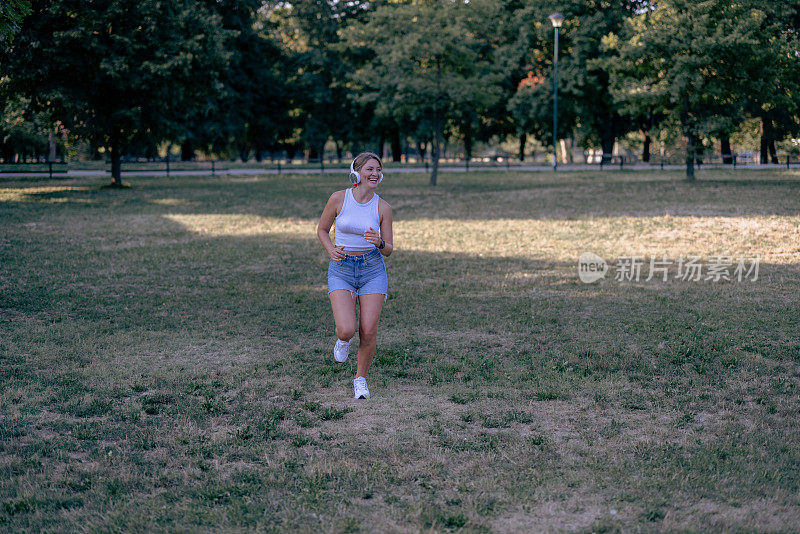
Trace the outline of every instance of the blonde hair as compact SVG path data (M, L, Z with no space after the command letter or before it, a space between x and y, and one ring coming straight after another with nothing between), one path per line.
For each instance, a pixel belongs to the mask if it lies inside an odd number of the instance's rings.
M382 162L379 156L372 152L362 152L356 156L354 160L353 167L355 171L359 172L367 162L371 159L377 160L382 170Z

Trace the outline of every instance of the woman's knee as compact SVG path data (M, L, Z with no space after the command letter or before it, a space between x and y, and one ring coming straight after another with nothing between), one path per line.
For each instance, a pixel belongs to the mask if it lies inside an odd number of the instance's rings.
M347 325L343 326L337 325L336 328L336 334L338 338L344 341L348 341L354 336L355 332L355 325Z
M377 325L370 325L366 327L360 326L359 329L359 338L361 343L367 343L375 341L377 334Z

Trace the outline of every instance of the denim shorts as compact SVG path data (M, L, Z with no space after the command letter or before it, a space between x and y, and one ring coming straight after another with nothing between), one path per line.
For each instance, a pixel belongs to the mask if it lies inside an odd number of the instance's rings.
M344 259L340 261L330 260L328 270L328 293L341 289L347 290L357 295L380 294L387 296L388 280L385 264L381 252L377 248L363 255L346 255Z

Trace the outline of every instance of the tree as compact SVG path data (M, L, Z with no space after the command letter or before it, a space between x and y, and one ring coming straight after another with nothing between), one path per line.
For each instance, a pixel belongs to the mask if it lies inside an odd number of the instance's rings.
M112 163L112 185L121 185L120 168L122 150L137 143L153 143L163 139L180 139L185 134L187 117L208 115L213 109L223 87L220 75L227 65L230 54L225 48L232 34L220 28L219 16L192 0L146 0L135 2L116 0L85 2L81 0L35 0L32 5L33 14L23 21L20 34L13 46L3 51L2 60L7 77L2 82L6 91L29 96L32 111L46 110L73 132L89 140L110 147Z
M717 132L729 131L741 120L742 98L741 87L750 83L740 67L742 48L748 41L753 23L748 10L741 2L733 4L722 0L709 0L698 3L688 0L663 0L654 8L630 19L621 35L610 35L605 41L605 48L618 55L607 63L612 79L612 89L618 102L627 102L629 106L656 110L668 120L678 121L687 140L686 179L694 180L694 166L699 139Z
M370 48L372 59L355 73L354 79L364 92L363 101L374 104L377 117L394 118L395 123L414 125L416 139L433 138L432 152L433 166L430 183L436 185L444 127L448 119L457 123L465 117L490 107L498 98L500 76L483 51L485 45L476 29L478 25L494 18L496 11L495 3L479 0L467 3L440 0L426 2L381 4L370 10L366 23L347 32L350 45Z
M275 24L272 32L282 44L286 59L287 82L292 88L287 104L296 132L294 140L306 147L310 158L322 157L326 142L332 138L336 143L337 153L340 159L345 145L365 142L372 117L370 112L348 96L352 91L349 75L354 69L352 61L359 54L342 45L342 36L349 21L358 20L364 17L369 3L356 1L340 2L333 0L317 0L319 1L282 3L273 9L271 18Z
M797 0L786 2L761 2L753 0L746 0L741 3L741 16L736 27L741 36L737 41L736 66L744 81L735 86L738 101L744 102L744 112L761 121L761 163L778 163L775 151L775 141L800 131L800 121L798 115L800 108L800 36L798 32L800 21L800 4Z
M26 111L28 101L23 98L17 97L15 98L4 99L4 107L0 109L0 157L6 162L14 161L15 155L22 162L26 162L29 157L33 157L34 161L48 150L47 141L47 132L42 130L42 124L47 117L31 116Z
M518 12L514 22L519 29L517 41L511 45L512 53L521 59L520 68L544 79L538 84L521 83L507 106L525 132L532 133L546 144L557 142L552 137L554 34L548 16L557 11L566 16L559 34L559 115L557 136L562 139L577 130L585 147L601 145L604 159L610 159L615 140L636 126L623 116L620 103L615 101L611 93L608 66L605 62L607 52L600 46L604 35L620 31L627 19L640 8L639 0L623 0L616 2L590 0L546 1L529 4Z
M6 43L13 41L14 35L19 31L21 22L31 11L31 5L29 0L4 0L0 5L0 46Z
M196 109L197 114L187 118L186 136L182 140L182 159L192 159L196 147L202 147L206 152L235 153L245 162L252 151L260 162L264 151L274 149L282 136L288 135L287 116L289 90L285 81L286 57L271 35L273 21L260 11L264 4L263 0L206 0L208 10L219 15L222 28L233 36L226 44L231 58L218 76L223 85L215 105L209 109Z

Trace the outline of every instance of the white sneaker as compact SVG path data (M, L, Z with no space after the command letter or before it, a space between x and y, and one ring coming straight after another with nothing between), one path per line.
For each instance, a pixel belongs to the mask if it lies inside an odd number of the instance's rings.
M334 348L334 357L337 362L341 363L346 361L348 357L349 353L350 341L343 341L337 338Z
M354 380L354 399L367 399L371 396L367 387L366 380L364 377L359 377Z

